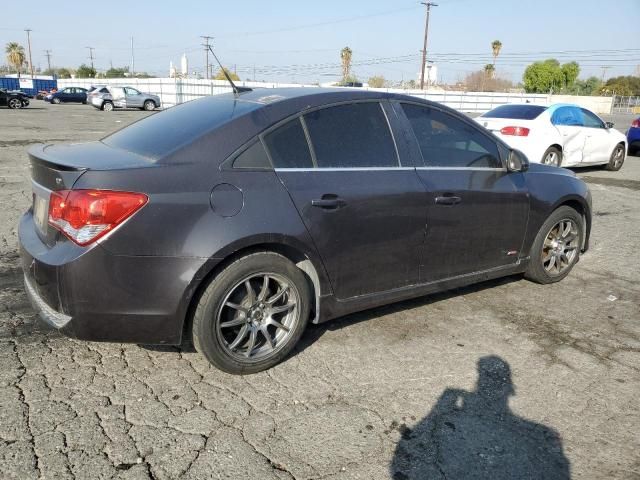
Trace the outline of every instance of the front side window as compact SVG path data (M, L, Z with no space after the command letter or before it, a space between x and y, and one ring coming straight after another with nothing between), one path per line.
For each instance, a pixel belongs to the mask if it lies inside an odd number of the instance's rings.
M583 117L579 108L567 106L558 108L552 115L552 124L559 126L583 126Z
M497 144L483 134L475 127L444 112L433 108L411 104L402 104L403 109L412 127L420 148L424 162L425 167L443 167L458 168L462 167L489 168L502 168L500 157Z
M397 167L399 163L392 135L381 104L377 102L366 102L333 106L314 111L303 116L306 124L316 158L318 168L372 168Z
M265 135L264 140L275 168L312 168L314 167L309 147L300 118L295 118Z
M591 128L605 128L604 124L598 116L589 111L585 109L581 109L583 116L584 126Z
M133 88L127 87L125 87L125 91L127 95L139 95L140 93L140 92Z

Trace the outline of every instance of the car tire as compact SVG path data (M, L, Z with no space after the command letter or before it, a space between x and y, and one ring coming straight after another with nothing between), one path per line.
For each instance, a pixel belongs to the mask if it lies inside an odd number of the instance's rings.
M230 264L210 281L200 298L193 316L192 337L194 346L214 366L228 373L237 374L250 374L268 369L285 359L300 339L309 320L311 291L305 275L290 260L276 253L263 251L242 257Z
M60 102L61 102L59 98L53 98L51 101L52 104L60 104Z
M113 103L110 101L104 101L101 108L104 111L110 112L113 111L114 107Z
M22 99L22 107L20 108L25 108L29 106L30 102L28 99L24 99L23 101Z
M156 107L155 103L151 100L146 100L143 105L143 109L146 111L151 111L155 109Z
M580 251L582 247L584 227L582 215L574 209L568 206L561 206L552 213L541 227L531 247L530 261L524 276L530 280L542 284L548 284L558 282L567 276L575 265L579 261Z
M616 145L611 155L609 162L603 167L607 170L612 171L617 171L621 168L624 163L625 159L625 149L623 143Z
M551 146L546 150L541 159L541 163L546 165L550 165L560 167L562 160L562 152L556 147Z
M10 98L7 105L11 109L17 109L22 108L22 101L18 98Z

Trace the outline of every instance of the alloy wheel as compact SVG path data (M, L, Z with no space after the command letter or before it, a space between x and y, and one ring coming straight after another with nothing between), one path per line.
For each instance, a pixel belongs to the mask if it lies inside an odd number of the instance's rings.
M557 166L558 164L558 154L554 151L549 151L543 160L543 164Z
M224 350L230 356L243 361L258 361L274 355L288 343L299 319L300 294L294 284L281 275L273 273L257 273L237 282L225 297L217 314L215 325Z
M556 276L561 274L574 263L577 258L580 238L579 230L577 223L570 219L564 219L556 223L547 234L542 246L542 262L544 270L551 276Z
M620 145L615 148L617 149L613 152L613 166L615 170L619 169L622 164L624 160L624 147Z
M9 108L13 109L17 109L22 107L22 101L16 98L14 98L9 100L9 105L8 103Z

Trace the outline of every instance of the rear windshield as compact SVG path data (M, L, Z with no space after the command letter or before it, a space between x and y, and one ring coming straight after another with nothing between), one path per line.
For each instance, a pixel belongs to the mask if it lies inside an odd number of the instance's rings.
M518 119L527 120L531 120L536 118L548 107L535 105L503 105L483 114L482 117L493 118Z
M153 159L163 157L179 148L187 145L203 135L238 117L260 108L262 105L235 99L232 94L224 94L188 102L147 117L104 138L102 142L112 147L123 149Z

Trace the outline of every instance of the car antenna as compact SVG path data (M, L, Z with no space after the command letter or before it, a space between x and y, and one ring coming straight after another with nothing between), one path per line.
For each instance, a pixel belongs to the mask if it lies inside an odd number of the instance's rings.
M224 68L212 49L211 45L207 45L214 58L218 64L225 77L230 84L233 90L235 96L239 96L240 93L252 91L252 89L248 87L240 87L236 86L225 68Z

